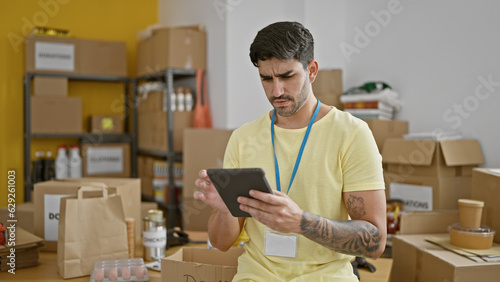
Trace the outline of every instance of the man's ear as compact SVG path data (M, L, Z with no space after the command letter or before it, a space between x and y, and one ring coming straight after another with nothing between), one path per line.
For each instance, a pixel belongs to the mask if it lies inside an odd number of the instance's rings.
M310 63L309 61L308 68L309 82L312 84L314 81L318 73L319 68L318 63L317 61L313 59Z

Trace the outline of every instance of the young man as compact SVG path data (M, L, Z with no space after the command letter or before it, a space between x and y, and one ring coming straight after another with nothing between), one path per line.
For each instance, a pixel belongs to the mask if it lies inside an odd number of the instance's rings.
M358 281L353 272L350 262L354 255L376 259L383 253L386 241L386 203L380 155L370 130L364 122L331 106L321 104L314 95L311 86L318 72L318 63L314 58L312 34L300 24L295 22L279 22L270 25L259 31L250 48L250 59L258 69L265 93L274 109L260 118L241 127L233 132L227 147L224 159L224 168L260 167L264 169L269 182L275 193L269 194L252 190L251 195L254 199L242 197L238 199L241 209L251 214L252 218L236 218L232 216L207 176L206 171L202 170L196 184L202 191L195 192L194 197L203 201L214 208L209 221L209 238L213 246L224 251L230 248L236 241L244 227L249 239L244 245L245 253L239 257L238 268L234 281Z

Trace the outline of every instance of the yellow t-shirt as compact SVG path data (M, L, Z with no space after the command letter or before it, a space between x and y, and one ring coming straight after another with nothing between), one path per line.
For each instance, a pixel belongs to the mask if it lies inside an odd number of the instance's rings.
M348 220L349 216L342 198L342 192L384 189L381 158L372 134L366 123L345 112L332 108L327 115L313 124L296 176L288 194L303 210L334 220ZM251 218L246 218L245 230L249 237L248 242L244 244L245 253L239 257L237 273L233 281L358 281L353 272L350 261L353 257L332 251L303 236L298 236L296 257L292 258L265 255L264 250L266 226ZM272 188L276 191L275 165L270 131L271 121L267 114L256 120L246 124L234 131L227 146L224 161L224 168L237 168L260 167L264 169L268 181ZM286 192L306 128L296 129L285 129L275 126L275 149L278 160L282 192Z

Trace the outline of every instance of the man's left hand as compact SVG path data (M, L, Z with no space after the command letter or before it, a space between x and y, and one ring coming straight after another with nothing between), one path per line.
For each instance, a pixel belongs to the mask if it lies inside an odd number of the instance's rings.
M266 193L252 189L249 194L255 199L244 197L239 197L240 209L248 213L256 220L276 231L284 233L301 233L300 224L303 212L295 202L285 194L278 191L274 191L274 194Z

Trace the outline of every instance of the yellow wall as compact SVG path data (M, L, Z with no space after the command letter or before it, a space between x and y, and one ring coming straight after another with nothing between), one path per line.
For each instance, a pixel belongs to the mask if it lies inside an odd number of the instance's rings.
M14 1L0 0L0 208L7 205L7 191L8 171L15 171L16 181L16 203L22 203L24 199L23 130L23 85L24 63L24 36L31 31L30 25L34 25L68 29L76 38L119 41L125 41L127 45L128 75L135 76L136 32L158 22L158 0L32 0ZM82 97L83 130L87 130L88 122L87 118L91 114L114 114L123 112L122 84L70 82L69 89L69 95L73 97ZM32 156L35 150L52 151L55 156L57 146L61 144L77 144L78 140L74 139L37 139L32 141Z

